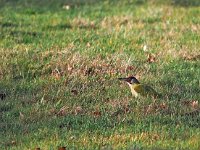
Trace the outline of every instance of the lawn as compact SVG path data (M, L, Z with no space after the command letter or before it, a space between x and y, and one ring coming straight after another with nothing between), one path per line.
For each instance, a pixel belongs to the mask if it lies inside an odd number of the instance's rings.
M0 0L0 149L57 149L63 147L67 149L192 149L196 150L200 149L200 107L198 103L200 99L200 2L196 0L125 0L121 1L113 0L31 0ZM136 76L141 82L152 86L156 91L162 94L162 98L156 100L149 97L134 98L126 84L118 80L119 77L126 77L131 75Z

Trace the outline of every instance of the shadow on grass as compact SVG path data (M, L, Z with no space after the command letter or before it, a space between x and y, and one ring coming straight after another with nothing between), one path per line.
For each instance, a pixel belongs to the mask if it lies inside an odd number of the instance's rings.
M27 31L29 32L23 31L12 31L11 30L10 35L15 36L26 36L27 35L33 37L40 36L41 34L37 32L31 32Z
M176 6L182 6L186 7L195 6L200 6L200 1L198 0L172 0L172 4Z
M13 23L9 22L0 22L0 27L5 28L9 28L10 27L11 28L18 27L18 24Z
M61 30L74 29L72 28L76 29L77 28L81 29L92 30L90 29L94 30L98 29L98 27L94 25L86 24L88 25L74 25L74 26L70 24L66 23L67 24L59 24L54 26L50 26L44 27L44 30Z
M162 21L162 19L158 17L148 17L150 18L146 18L141 21L144 23L150 23L148 24L158 23Z
M10 34L10 36L15 40L16 40L17 43L32 43L36 41L34 40L38 40L41 36L42 37L43 34L42 33L31 31L33 32L29 31L12 31L8 33Z
M91 29L89 30L93 29L97 29L97 27L92 27L88 25L89 26L75 26L73 27L72 25L68 24L59 24L61 25L52 26L48 26L45 28L43 29L50 30L63 30L75 28L84 29Z
M193 111L192 111L178 115L179 114L176 114L172 117L171 117L166 120L164 120L161 122L159 123L166 125L170 125L170 124L186 126L191 127L199 128L200 126L199 122L200 120L200 110L198 109ZM163 117L165 117L164 115Z
M54 26L50 26L50 25L44 28L44 29L49 30L63 30L70 29L73 27L69 24L61 24Z
M30 43L34 42L31 40L35 39L39 39L37 38L40 37L44 34L38 32L30 31L21 31L17 30L11 31L7 30L7 31L3 33L0 37L0 40L2 37L2 39L6 37L7 35L11 35L9 36L14 39L19 43ZM7 28L10 27L12 27L16 26L17 28L17 25L15 24L10 23L6 23L2 25Z

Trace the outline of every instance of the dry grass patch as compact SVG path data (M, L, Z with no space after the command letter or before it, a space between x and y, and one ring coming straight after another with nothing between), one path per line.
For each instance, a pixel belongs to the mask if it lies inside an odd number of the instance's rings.
M69 77L78 77L83 79L87 77L87 76L91 76L95 77L98 76L103 79L106 76L113 77L111 76L116 76L122 74L127 74L131 72L134 72L137 68L136 67L131 65L131 63L132 62L126 61L130 59L127 55L123 54L119 54L109 55L105 58L104 58L100 55L95 56L94 58L90 58L85 55L81 54L77 52L73 53L67 50L63 50L63 51L56 52L50 51L48 55L51 57L49 63L45 66L51 68L52 72L52 76L56 77L54 78L59 78L59 76L65 75Z
M89 29L97 29L98 27L95 22L96 21L90 21L90 19L86 18L74 18L71 22L71 26L76 28Z

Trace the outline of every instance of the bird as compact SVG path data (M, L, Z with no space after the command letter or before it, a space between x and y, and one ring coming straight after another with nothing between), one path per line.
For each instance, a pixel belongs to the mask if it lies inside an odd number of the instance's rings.
M141 84L134 76L129 76L131 77L123 78L118 78L119 80L127 82L127 83L129 86L131 90L133 96L137 98L137 97L141 96L145 97L160 98L161 96L161 94L156 92L151 86L145 84Z

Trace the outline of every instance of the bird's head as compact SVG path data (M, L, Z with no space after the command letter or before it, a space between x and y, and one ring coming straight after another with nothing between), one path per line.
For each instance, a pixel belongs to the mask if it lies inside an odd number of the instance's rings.
M140 82L133 76L129 76L131 77L123 78L117 78L120 80L125 81L129 84L140 84Z

